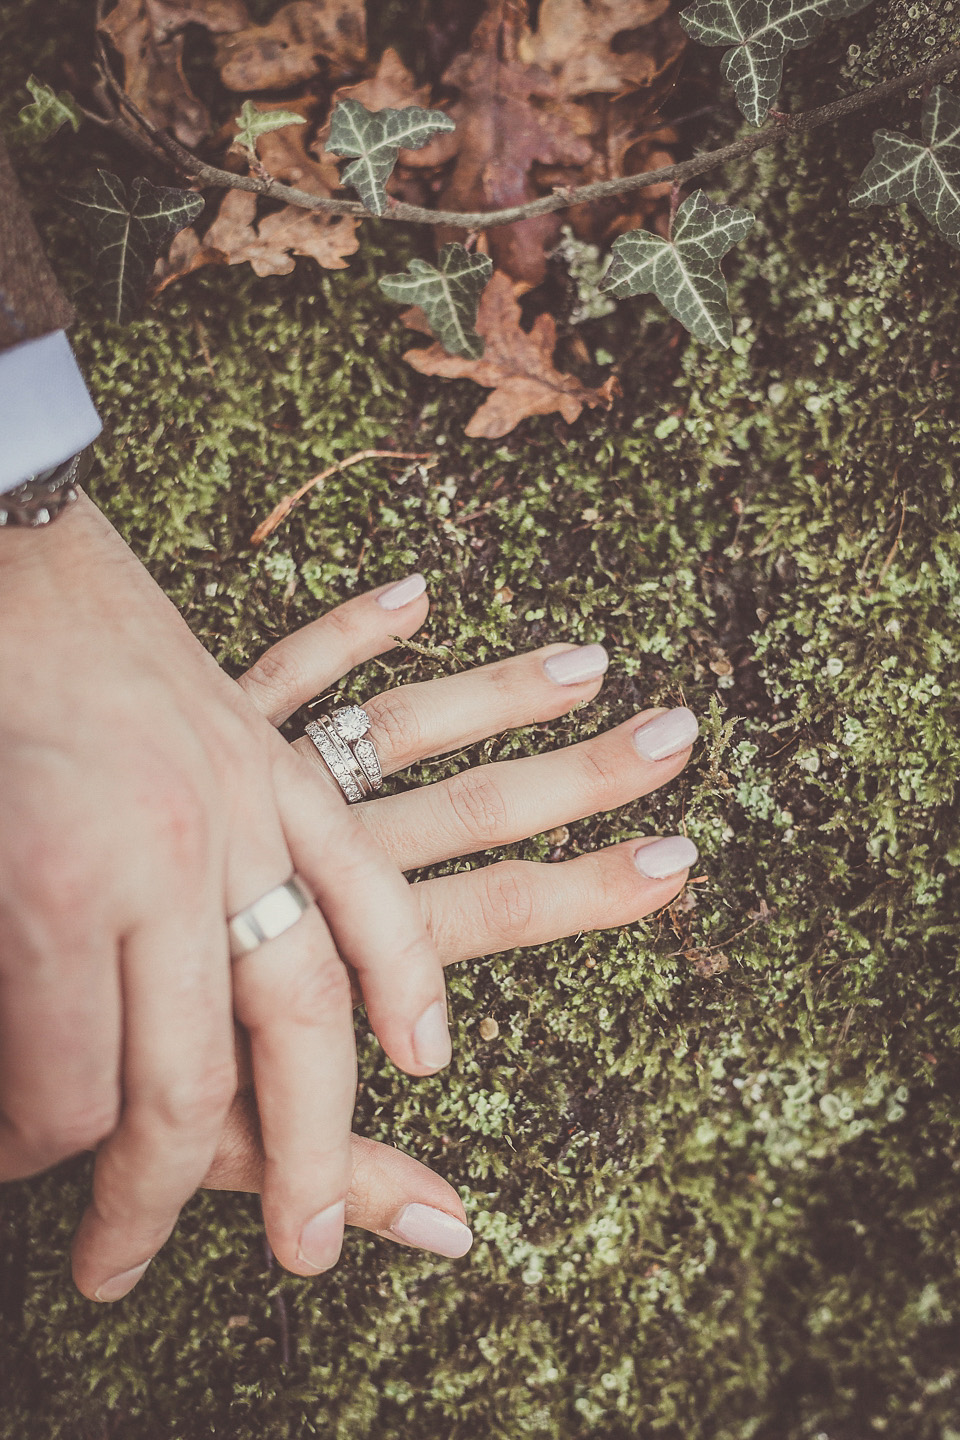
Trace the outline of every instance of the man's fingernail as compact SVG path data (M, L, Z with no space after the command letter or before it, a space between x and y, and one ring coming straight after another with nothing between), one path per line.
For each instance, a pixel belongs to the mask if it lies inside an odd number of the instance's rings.
M439 1000L426 1009L415 1026L412 1039L415 1058L419 1065L435 1071L450 1064L452 1049L448 1025L446 1006L444 1000Z
M549 656L544 662L543 668L548 678L555 683L561 685L571 685L584 683L605 673L609 663L609 657L604 647L599 644L590 644Z
M696 740L699 731L698 722L694 714L686 707L678 707L658 716L637 729L634 733L634 744L641 757L648 761L658 761L669 757L689 747Z
M460 1258L469 1251L473 1242L473 1235L468 1226L449 1214L438 1209L418 1203L410 1203L399 1213L389 1229L397 1238L413 1246L450 1258Z
M345 1220L345 1201L340 1201L319 1212L304 1224L299 1240L298 1257L301 1262L319 1272L328 1269L336 1263L341 1253Z
M383 608L390 611L396 610L408 604L426 591L426 581L423 575L419 573L415 573L392 585L377 596L377 603Z
M94 1298L99 1302L110 1302L118 1300L127 1294L132 1289L142 1276L150 1264L150 1259L119 1274L104 1282L97 1290Z
M698 849L692 841L682 836L672 836L659 839L639 849L634 856L634 862L638 871L647 878L658 879L666 878L686 869L695 863L698 857Z

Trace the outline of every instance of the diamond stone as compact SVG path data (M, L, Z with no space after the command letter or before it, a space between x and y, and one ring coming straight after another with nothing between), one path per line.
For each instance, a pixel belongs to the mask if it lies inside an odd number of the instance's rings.
M363 798L362 789L348 768L334 743L316 722L312 722L306 726L306 731L326 764L338 782L345 796L350 803L355 803Z
M361 707L355 705L338 709L333 714L332 718L337 731L346 741L355 741L365 734L370 727L370 720L366 713Z
M378 788L382 782L382 774L376 750L372 741L368 739L359 739L354 747L354 752L357 758L374 788Z

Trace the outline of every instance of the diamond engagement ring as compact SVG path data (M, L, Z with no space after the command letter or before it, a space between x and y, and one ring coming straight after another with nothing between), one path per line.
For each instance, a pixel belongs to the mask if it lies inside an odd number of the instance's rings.
M319 712L316 719L307 724L305 731L338 784L348 803L357 803L382 786L382 770L375 746L368 733L371 725L370 718L360 706L352 705L333 710L330 714Z
M294 873L286 882L269 890L252 904L227 919L231 959L252 952L265 942L281 935L291 928L315 902L302 880Z

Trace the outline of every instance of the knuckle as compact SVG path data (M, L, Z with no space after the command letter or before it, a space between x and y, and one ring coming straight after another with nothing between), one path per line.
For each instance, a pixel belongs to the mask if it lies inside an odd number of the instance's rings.
M485 845L501 834L507 822L507 807L504 794L495 777L484 773L485 766L477 770L463 772L446 782L446 797L456 827L471 841Z
M180 1076L156 1095L151 1107L152 1117L165 1130L205 1133L214 1127L218 1128L234 1097L237 1087L237 1073L235 1061L229 1057L221 1061L208 1064L194 1076Z
M314 1028L327 1024L332 1017L349 1013L352 1008L351 988L348 973L339 959L331 957L328 961L305 966L297 973L287 990L285 1007L289 1016L297 1025Z
M614 805L620 787L622 767L615 764L602 748L591 742L586 742L582 747L578 747L577 757L580 781L590 802L600 807L606 801Z
M348 601L327 612L322 619L323 629L328 639L331 635L336 636L341 645L351 650L358 643L363 633L359 614L352 603Z
M25 841L22 853L12 858L8 873L9 897L18 897L19 902L42 921L46 929L75 938L78 926L82 927L103 887L103 876L97 873L98 854L95 848L67 845L58 836L47 834L41 843L33 844Z
M517 863L503 862L484 871L479 897L483 925L490 935L506 944L514 944L528 932L536 916L536 904L532 889L526 882L524 872Z
M516 657L495 663L487 667L486 679L497 701L511 713L517 709L518 689L518 679Z
M32 1116L19 1118L8 1110L8 1119L22 1148L34 1158L38 1168L45 1168L82 1152L94 1149L115 1130L119 1116L119 1094L93 1097L89 1102L65 1106L56 1116L49 1119Z
M422 754L422 727L412 704L397 694L376 699L365 704L377 741L395 759Z
M266 986L244 987L242 995L238 996L238 1016L245 1027L253 1033L261 1032L279 1021L311 1028L326 1026L333 1017L340 1017L352 1011L351 985L346 968L337 957L331 955L328 959L304 961L288 974L282 986L278 987L275 978Z
M644 914L644 907L638 896L638 874L631 861L629 869L604 862L604 858L600 857L592 872L592 885L597 905L607 924L617 924L630 923Z
M287 697L306 693L307 680L296 648L282 641L262 654L244 677L244 688L268 701L271 706L283 701Z

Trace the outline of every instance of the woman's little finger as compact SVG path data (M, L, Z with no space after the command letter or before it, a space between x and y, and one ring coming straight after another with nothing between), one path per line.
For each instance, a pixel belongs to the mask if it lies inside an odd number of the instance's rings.
M351 1137L351 1181L346 1203L346 1224L372 1232L397 1243L455 1259L467 1253L473 1241L462 1202L453 1187L418 1161L386 1145L355 1135ZM264 1160L253 1096L249 1091L237 1095L222 1135L214 1163L204 1181L205 1188L260 1193L263 1184Z

